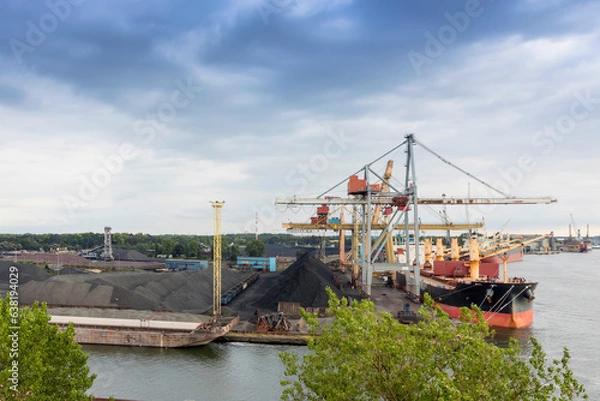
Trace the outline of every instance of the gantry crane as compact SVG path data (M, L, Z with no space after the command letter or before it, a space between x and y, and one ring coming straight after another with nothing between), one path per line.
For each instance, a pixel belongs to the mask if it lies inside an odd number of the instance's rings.
M224 201L220 202L216 201L210 203L214 209L214 227L213 250L213 316L221 316L221 269L222 265L221 250L221 210L224 205Z
M354 218L351 228L340 222L340 229L353 229L353 262L362 267L362 287L367 296L371 295L373 271L406 271L412 269L414 280L411 293L418 298L420 294L420 267L419 252L415 252L414 262L411 266L409 240L405 241L406 263L375 263L380 253L395 229L402 227L405 234L405 239L409 239L409 232L413 233L414 242L417 246L420 242L420 231L423 227L419 221L418 205L461 205L536 204L557 202L552 198L521 198L511 197L456 166L417 141L413 134L408 134L403 142L315 198L301 198L295 197L276 200L276 204L293 205L316 205L322 208L337 205L354 205ZM497 198L478 198L474 197L460 198L449 197L433 198L419 198L415 169L414 149L415 143L441 160L501 195ZM373 164L405 145L406 153L404 188L398 189L373 169ZM373 217L377 205L391 209L387 222L375 223ZM332 191L346 182L348 189L346 198L327 196ZM313 223L323 226L329 224L326 219L322 218ZM373 242L373 231L381 231L377 238ZM409 218L409 213L412 209L412 224ZM289 227L300 227L296 224L290 223ZM355 249L360 249L357 255ZM355 238L359 242L355 245ZM363 178L358 178L361 173Z
M317 216L311 218L311 223L283 223L282 227L290 231L325 231L329 230L339 232L340 250L339 248L341 270L344 271L344 266L348 263L345 251L345 231L353 231L353 241L357 239L358 230L355 230L355 222L351 223L345 224L344 206L339 208L340 213L339 218L335 217L330 217L335 214L336 210L330 210L328 205L324 204L317 208ZM446 217L443 224L429 224L421 225L421 230L445 230L449 233L452 230L469 230L483 227L484 223L464 224L455 225ZM386 226L386 222L392 210L391 206L384 206L381 204L377 204L374 209L372 221L371 225L374 230L382 229ZM386 182L391 179L394 161L389 159L383 176L384 182L380 184L382 193L388 192L389 188ZM385 249L386 261L391 263L396 261L394 246L392 237L388 236L385 245ZM358 245L356 244L352 247L354 253ZM409 225L409 229L412 230L412 225ZM353 276L353 284L356 277ZM403 228L398 226L396 229ZM351 258L356 261L355 257Z

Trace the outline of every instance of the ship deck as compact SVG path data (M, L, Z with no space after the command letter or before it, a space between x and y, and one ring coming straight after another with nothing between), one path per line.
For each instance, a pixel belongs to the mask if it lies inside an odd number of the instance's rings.
M138 329L138 328L164 330L189 331L196 330L202 327L205 323L191 322L165 321L157 320L135 319L106 318L74 316L68 316L52 315L49 324L68 325L70 322L79 327L83 326Z
M438 287L442 287L446 289L453 290L456 286L456 279L444 276L435 276L435 278L422 274L420 276L420 280L425 283L432 286ZM414 278L414 274L412 272L410 277Z

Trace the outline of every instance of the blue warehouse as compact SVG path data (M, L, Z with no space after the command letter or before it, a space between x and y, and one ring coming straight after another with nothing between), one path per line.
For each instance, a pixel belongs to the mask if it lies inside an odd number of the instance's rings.
M194 260L172 259L166 259L165 262L165 268L172 270L195 270L208 268L208 261L204 260Z
M267 258L263 257L238 257L236 262L239 266L245 264L250 265L253 269L260 270L266 270L270 272L276 272L276 258L274 257Z

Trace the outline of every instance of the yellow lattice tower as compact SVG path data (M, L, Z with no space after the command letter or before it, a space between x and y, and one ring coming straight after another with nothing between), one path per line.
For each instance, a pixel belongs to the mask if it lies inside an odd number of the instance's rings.
M225 202L217 202L211 202L211 204L214 209L214 230L213 253L213 316L221 316L221 237L221 210Z
M352 243L352 285L357 289L358 279L360 274L359 267L359 234L360 230L359 221L358 208L355 204L353 212L353 220Z

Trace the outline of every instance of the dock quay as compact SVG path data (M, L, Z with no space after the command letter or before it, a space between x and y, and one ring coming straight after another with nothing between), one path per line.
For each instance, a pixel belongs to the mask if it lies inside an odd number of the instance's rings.
M257 325L248 321L244 321L240 322L225 335L218 339L219 342L243 342L269 344L292 345L306 345L308 340L311 336L309 333L305 320L301 318L295 319L290 319L286 320L289 322L289 330L260 330ZM319 319L325 321L331 321L331 318Z
M227 334L219 338L217 341L222 342L242 342L268 344L291 345L306 345L308 340L311 336L305 333L285 332L280 333L268 332L247 331L239 330L230 330Z
M557 250L535 250L533 251L528 251L524 254L531 255L551 255L558 254L561 252Z
M200 346L205 345L218 338L223 336L239 323L239 317L224 319L213 319L204 315L181 314L176 313L122 310L113 310L105 311L96 309L66 308L59 308L59 310L48 310L51 315L50 324L55 324L64 330L71 322L75 330L75 336L74 341L83 344L113 345L168 348Z
M96 398L98 397L94 398L94 401L111 401L111 399L107 398ZM112 398L112 401L136 401L134 400L128 400L117 398Z

